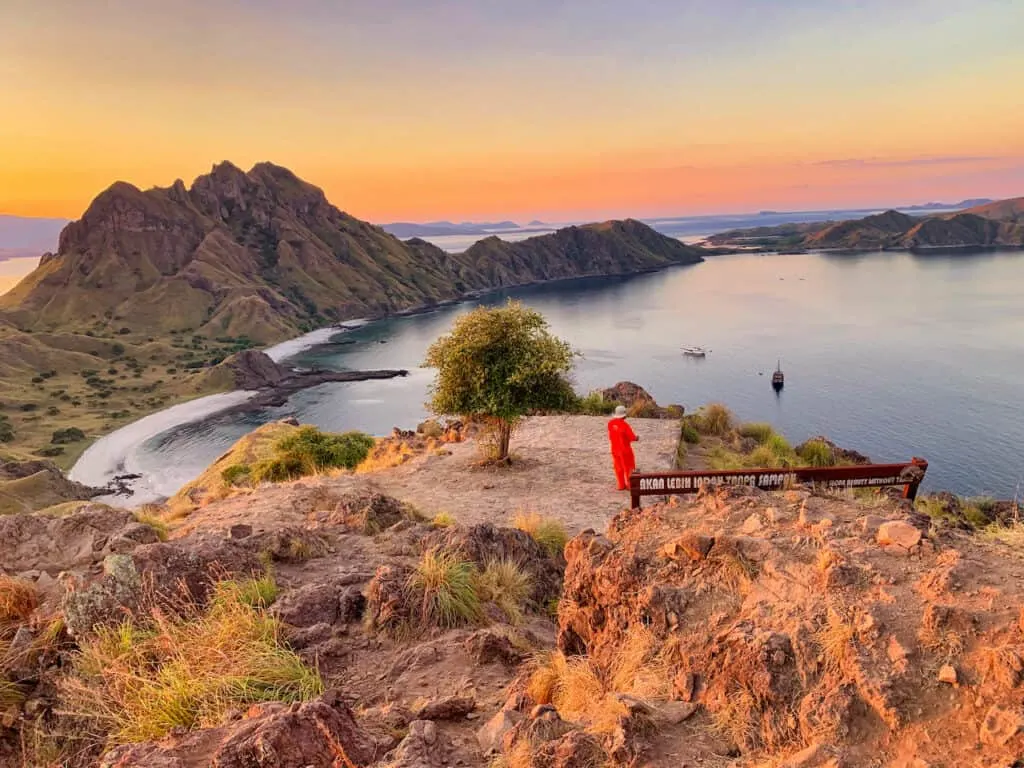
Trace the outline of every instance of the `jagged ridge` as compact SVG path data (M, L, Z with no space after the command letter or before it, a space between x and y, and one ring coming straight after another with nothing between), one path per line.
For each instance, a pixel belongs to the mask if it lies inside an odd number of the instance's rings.
M171 187L142 190L120 181L99 195L80 220L69 224L61 234L58 254L46 254L38 268L0 301L0 307L17 326L34 329L129 328L136 333L159 334L186 327L213 336L247 336L259 342L275 342L305 329L348 318L372 316L458 298L469 292L576 276L621 274L701 261L700 250L659 234L639 222L630 220L566 229L511 245L490 237L461 254L450 254L422 240L401 241L379 228L348 215L329 203L322 191L279 166L262 162L247 172L222 162L187 188L179 179Z

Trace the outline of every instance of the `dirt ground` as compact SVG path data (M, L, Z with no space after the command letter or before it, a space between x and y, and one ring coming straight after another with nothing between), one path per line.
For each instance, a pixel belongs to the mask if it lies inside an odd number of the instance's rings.
M628 493L616 490L607 438L605 417L553 416L527 419L512 438L514 461L511 467L479 467L478 445L472 441L445 445L447 455L429 454L418 456L400 466L371 473L312 478L261 489L258 494L243 493L195 511L176 535L209 525L226 526L237 523L267 524L269 518L291 517L279 504L298 486L334 491L367 488L408 502L429 518L444 511L463 524L486 522L509 525L518 513L536 513L561 520L571 536L585 529L604 530L609 520L629 502ZM630 419L640 440L634 447L640 471L656 471L671 468L678 437L678 423L672 420Z

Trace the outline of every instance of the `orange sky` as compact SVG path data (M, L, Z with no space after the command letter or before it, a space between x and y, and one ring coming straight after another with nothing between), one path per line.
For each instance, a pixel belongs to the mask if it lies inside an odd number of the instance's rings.
M1016 0L926 0L834 2L747 0L698 1L638 0L628 5L595 0L424 3L414 0L338 3L321 0L106 1L102 6L68 0L0 0L0 213L77 218L97 193L118 178L144 187L191 179L225 158L245 168L263 159L287 166L324 189L337 206L372 221L514 217L546 220L891 204L1024 194L1024 87L1024 4Z

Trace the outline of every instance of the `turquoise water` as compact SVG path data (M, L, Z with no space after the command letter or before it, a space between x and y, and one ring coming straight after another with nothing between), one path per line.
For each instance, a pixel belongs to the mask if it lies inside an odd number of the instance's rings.
M629 379L647 388L661 403L682 403L689 411L706 402L723 401L744 420L769 421L795 442L819 433L881 461L903 461L919 455L931 462L925 487L1011 497L1024 476L1024 385L1024 251L978 254L916 255L907 253L717 256L703 264L623 279L589 279L529 288L487 297L488 304L513 296L545 313L554 331L583 352L574 376L581 392ZM431 372L417 368L428 346L468 304L428 314L380 321L338 336L349 344L313 348L290 360L293 365L351 369L397 367L413 369L409 378L385 382L330 384L296 394L287 406L250 415L215 418L160 435L145 444L145 463L155 469L173 463L181 477L196 474L242 434L263 422L289 414L331 430L360 429L383 435L396 426L409 428L422 419ZM779 359L786 374L786 387L777 397L770 385L770 375ZM712 349L705 360L686 359L679 352L680 345L700 345Z

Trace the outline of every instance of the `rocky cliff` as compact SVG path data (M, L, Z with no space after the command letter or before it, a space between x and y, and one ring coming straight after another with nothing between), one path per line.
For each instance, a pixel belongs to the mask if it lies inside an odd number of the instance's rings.
M449 254L422 240L402 241L333 207L321 191L283 168L264 162L246 172L224 162L186 188L185 183L143 191L119 181L96 198L81 219L63 229L57 254L46 254L37 270L0 300L0 311L22 329L118 331L155 335L186 328L212 337L243 336L265 344L290 337L305 329L348 318L372 316L453 299L470 292L560 278L627 273L701 261L700 251L633 221L570 228L512 245L492 237L462 254Z

